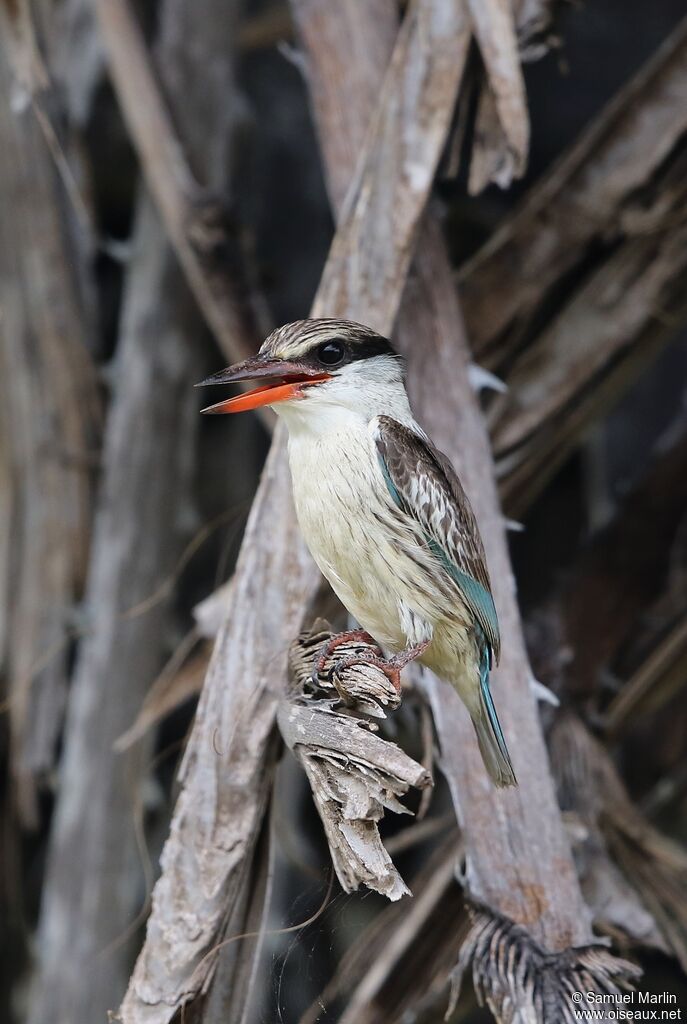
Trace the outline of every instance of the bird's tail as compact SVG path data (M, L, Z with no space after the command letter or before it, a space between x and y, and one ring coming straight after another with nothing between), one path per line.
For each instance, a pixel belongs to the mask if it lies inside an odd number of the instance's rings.
M471 715L483 761L492 780L496 787L500 788L517 785L517 781L511 761L504 735L498 718L489 686L489 668L488 663L482 667L480 683L480 700L478 712Z

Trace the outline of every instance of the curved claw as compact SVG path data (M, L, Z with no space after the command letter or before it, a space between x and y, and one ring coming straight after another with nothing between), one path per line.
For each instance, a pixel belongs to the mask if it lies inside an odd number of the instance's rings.
M352 666L358 664L372 664L379 667L379 663L385 660L371 652L362 652L359 654L352 654L343 658L338 659L329 669L327 673L328 682L334 682L334 677L338 675L343 671Z
M354 629L332 635L328 640L323 643L314 660L314 665L311 678L314 685L318 685L320 673L324 671L331 656L336 649L343 644L357 641L373 646L381 655L381 651L372 636L362 629ZM327 674L327 677L331 683L331 667Z
M393 659L387 659L382 656L378 656L371 652L364 652L358 655L353 654L337 661L330 672L333 671L338 674L346 669L358 664L363 664L372 665L384 673L399 694L401 691L400 668Z

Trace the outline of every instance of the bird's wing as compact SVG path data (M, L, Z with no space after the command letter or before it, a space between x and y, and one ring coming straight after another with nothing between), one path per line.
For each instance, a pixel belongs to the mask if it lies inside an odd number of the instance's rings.
M420 524L430 549L459 589L462 598L483 631L486 639L497 660L500 652L499 628L484 551L475 518L464 490L447 457L440 452L424 437L389 416L378 416L374 423L374 436L381 468L393 500L400 510Z

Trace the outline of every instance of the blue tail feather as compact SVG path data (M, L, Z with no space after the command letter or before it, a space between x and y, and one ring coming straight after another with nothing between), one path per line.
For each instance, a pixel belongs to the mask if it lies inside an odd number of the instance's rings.
M483 759L492 779L497 786L517 785L517 782L504 736L489 687L489 674L491 662L491 654L488 642L481 643L480 676L481 716L472 718Z

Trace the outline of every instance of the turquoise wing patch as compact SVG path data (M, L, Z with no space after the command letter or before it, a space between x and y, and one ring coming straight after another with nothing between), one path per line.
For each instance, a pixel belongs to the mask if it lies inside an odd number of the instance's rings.
M478 622L482 624L487 636L498 635L498 620L495 605L491 593L477 581L457 568L437 542L433 539L426 535L428 545L433 553L441 562L445 569L457 584L465 598L465 602L472 611Z
M394 502L400 510L404 508L401 496L392 479L389 472L388 467L380 452L378 454L378 461L388 489Z

